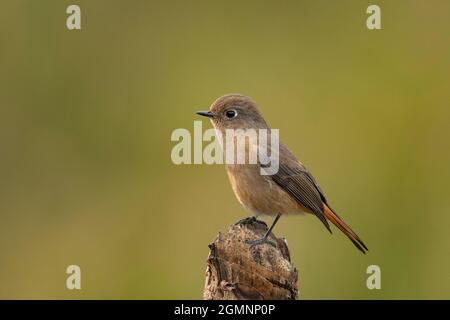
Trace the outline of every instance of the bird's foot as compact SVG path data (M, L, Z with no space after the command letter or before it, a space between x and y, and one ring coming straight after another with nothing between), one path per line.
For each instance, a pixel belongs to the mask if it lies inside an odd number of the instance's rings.
M275 247L276 247L276 244L269 240L268 239L267 237L264 237L259 239L253 240L248 240L244 241L250 246L250 248L256 247L254 246L262 245L266 243Z
M235 225L238 225L243 224L241 225L251 224L257 221L257 220L256 216L249 216L251 217L244 218L236 222Z

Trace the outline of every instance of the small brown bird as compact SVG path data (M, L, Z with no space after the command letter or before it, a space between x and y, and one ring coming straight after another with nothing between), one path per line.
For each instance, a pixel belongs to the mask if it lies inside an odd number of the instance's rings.
M320 219L331 234L329 220L345 234L361 252L366 253L367 247L357 235L330 207L321 189L311 174L300 161L298 161L291 151L280 142L279 147L278 171L271 175L262 175L260 171L263 164L259 163L253 164L246 163L242 164L226 164L226 168L233 191L241 204L254 215L264 214L276 216L273 223L262 239L248 241L252 246L268 242L268 237L281 215L286 214L312 213ZM257 107L256 103L249 98L239 94L231 94L220 97L212 104L209 111L201 111L196 114L210 118L215 129L224 136L227 129L270 129Z

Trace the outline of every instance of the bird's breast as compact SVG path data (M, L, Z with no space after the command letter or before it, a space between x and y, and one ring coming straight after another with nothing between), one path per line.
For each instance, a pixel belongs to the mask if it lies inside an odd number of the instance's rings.
M229 179L233 190L238 200L246 209L254 214L262 214L275 215L279 213L284 214L299 213L306 212L306 209L287 193L268 176L260 175L260 165L240 164L228 165L226 167Z

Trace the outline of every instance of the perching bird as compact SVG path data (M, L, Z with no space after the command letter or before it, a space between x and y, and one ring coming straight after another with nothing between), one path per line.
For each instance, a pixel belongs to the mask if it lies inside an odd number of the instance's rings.
M352 229L331 209L321 189L311 174L286 146L279 142L278 169L276 173L269 175L261 175L262 163L226 164L226 168L232 188L239 202L249 211L255 215L263 214L276 216L273 223L262 239L248 241L252 246L268 242L268 237L281 215L290 214L311 213L318 217L327 229L331 232L329 221L345 234L361 252L365 253L368 248ZM212 104L209 111L201 111L196 113L210 118L215 129L225 137L227 129L253 129L257 130L264 129L270 130L262 115L259 111L255 102L245 96L237 94L231 94L220 97ZM226 151L223 143L224 152Z

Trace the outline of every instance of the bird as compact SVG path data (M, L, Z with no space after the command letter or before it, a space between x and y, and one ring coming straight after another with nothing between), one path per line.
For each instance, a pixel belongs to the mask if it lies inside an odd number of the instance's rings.
M231 186L236 197L243 207L255 217L262 215L276 216L273 222L262 238L247 241L251 247L271 242L267 239L281 216L295 214L313 214L320 220L328 231L332 233L329 221L333 224L351 240L358 250L365 254L369 250L361 239L330 206L322 190L311 173L306 168L283 143L279 140L278 151L278 169L274 174L262 175L260 169L265 166L262 162L250 163L224 163ZM227 94L214 101L208 111L198 111L197 114L210 119L215 130L224 138L227 130L239 130L260 129L271 130L255 102L249 97L239 94ZM225 152L225 146L222 141L222 146ZM248 140L246 146L248 152Z

